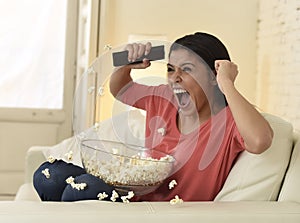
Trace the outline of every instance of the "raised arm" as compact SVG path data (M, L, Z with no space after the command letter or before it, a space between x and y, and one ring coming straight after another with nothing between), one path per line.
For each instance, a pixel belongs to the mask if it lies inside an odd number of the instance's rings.
M273 131L269 124L259 112L255 109L253 105L248 102L238 91L233 84L238 73L237 66L233 63L229 61L223 60L219 60L215 62L215 68L217 72L217 81L220 88L227 100L229 106L231 110L238 129L245 142L246 150L252 153L258 154L263 152L271 146L273 135Z
M111 76L109 85L110 87L110 91L115 98L118 94L119 94L121 90L124 90L124 87L129 86L132 81L132 79L130 75L131 71L131 69L144 69L150 66L150 61L146 59L144 59L142 63L123 65L125 66L115 68L115 69ZM147 44L136 44L138 43L128 44L124 50L128 50L128 62L134 62L135 60L143 55L148 55L151 50L151 43L148 42Z

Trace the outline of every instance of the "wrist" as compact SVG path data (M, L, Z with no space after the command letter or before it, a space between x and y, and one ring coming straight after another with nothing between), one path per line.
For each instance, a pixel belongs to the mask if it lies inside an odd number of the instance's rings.
M225 80L227 81L223 81L221 85L221 89L224 95L226 96L233 90L235 90L235 87L233 82L229 80Z

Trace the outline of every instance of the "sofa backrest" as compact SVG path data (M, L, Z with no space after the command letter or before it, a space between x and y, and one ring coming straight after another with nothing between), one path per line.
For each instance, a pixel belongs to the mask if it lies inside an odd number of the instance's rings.
M270 148L263 153L258 155L249 153L245 151L240 155L236 163L232 169L222 189L215 200L218 201L263 200L273 201L278 199L279 194L284 177L288 167L293 147L293 128L291 124L284 120L276 116L268 114L263 114L264 116L270 124L274 132L273 142Z
M300 139L300 133L298 132L294 134L294 147L292 156L287 173L286 174L278 200L279 201L289 201L300 202L300 195L299 191L300 185Z
M236 163L232 169L222 189L215 199L217 201L261 200L277 200L285 174L288 168L293 146L293 128L291 124L279 117L268 114L263 114L270 124L274 132L274 137L271 147L266 151L259 155L251 154L245 151L239 157ZM124 112L100 123L98 131L94 131L93 127L86 132L90 136L100 139L107 140L115 140L138 145L143 145L144 141L145 123L145 117L137 110ZM300 171L300 144L298 140L293 154L293 158L280 195L279 200L300 200L300 195L296 198L296 189L300 187L300 179L297 175ZM74 163L80 166L81 162L79 149L73 137L59 144L44 152L45 156L54 155L54 157L63 157L65 153L71 150L74 152Z
M245 151L240 156L230 173L223 188L215 199L217 201L259 200L268 200L273 201L278 199L279 194L289 163L293 147L293 126L288 122L279 117L269 114L263 114L271 126L274 132L274 137L271 147L265 152L259 155L251 154ZM121 141L133 144L143 144L144 140L145 122L145 117L136 109L131 111L122 113L104 122L100 123L100 127L97 138ZM295 188L294 186L296 179L299 181L298 177L294 177L296 170L289 172L288 183L284 184L284 190L289 191L289 188ZM281 199L288 199L294 195L286 193L281 195ZM299 169L299 160L296 169Z

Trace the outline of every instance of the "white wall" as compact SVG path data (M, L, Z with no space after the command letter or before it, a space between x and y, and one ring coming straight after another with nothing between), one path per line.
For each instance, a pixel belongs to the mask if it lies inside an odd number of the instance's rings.
M249 1L243 0L228 0L224 1L216 0L150 0L103 0L101 7L102 12L100 32L100 52L103 52L103 45L110 44L114 47L124 44L128 41L128 34L142 34L151 35L162 34L167 36L168 41L172 41L181 36L198 31L202 31L211 33L219 37L227 47L233 60L239 65L240 74L237 81L237 86L244 96L254 103L256 99L256 38L257 20L258 0L253 0Z
M300 65L300 0L260 0L258 35L258 92L258 106L265 111L281 116L289 121L293 122L294 128L300 130L300 93L299 89L300 85L300 74L299 76Z

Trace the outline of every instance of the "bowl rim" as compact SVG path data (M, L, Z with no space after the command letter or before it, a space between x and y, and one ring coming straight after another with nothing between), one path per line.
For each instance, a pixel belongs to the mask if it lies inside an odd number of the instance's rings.
M142 146L135 145L133 144L125 143L118 141L111 140L93 139L85 139L80 141L80 150L82 153L82 147L84 146L88 148L96 151L100 151L105 153L121 157L123 157L131 159L136 159L146 161L156 162L175 163L175 158L171 155L164 152L156 149L152 149ZM163 156L160 157L162 158L167 156L171 158L171 160L163 160L154 158L150 160L147 159L142 157L136 157L120 154L117 153L115 154L111 152L105 150L99 147L96 148L83 143L88 142L92 142L90 141L98 142L96 141L103 142L107 142L114 143L118 144L123 145L126 147L128 147L133 150L140 151L153 151L158 153Z

